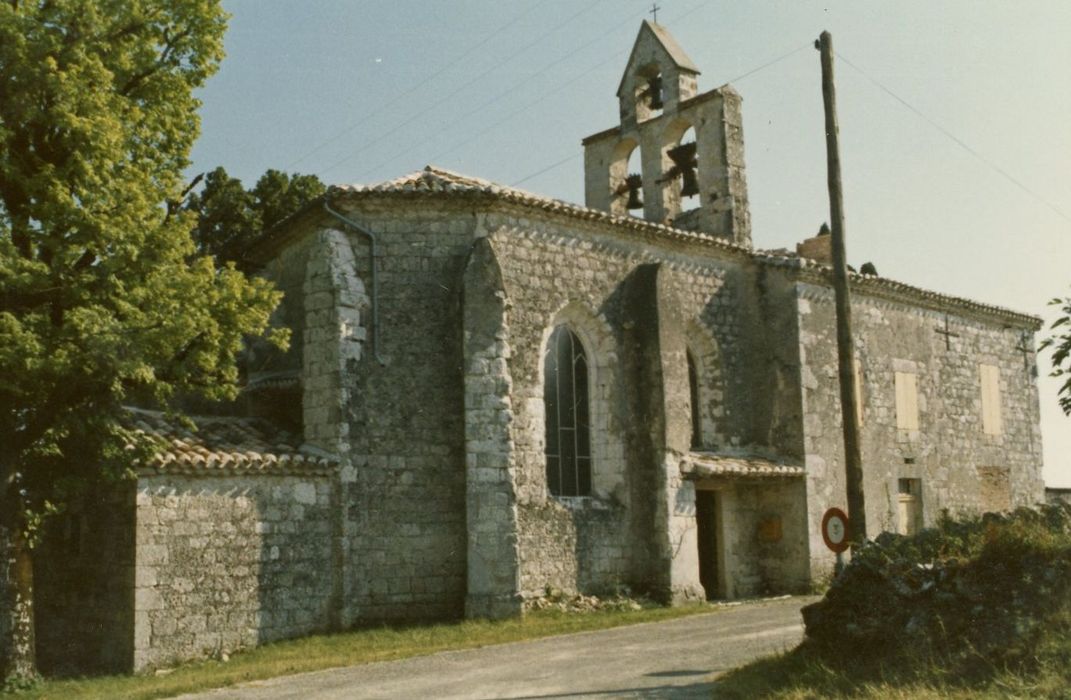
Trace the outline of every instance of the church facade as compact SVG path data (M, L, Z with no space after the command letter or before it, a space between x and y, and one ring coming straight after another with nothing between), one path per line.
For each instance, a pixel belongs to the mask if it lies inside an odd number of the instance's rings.
M626 588L675 602L804 591L829 576L834 562L819 533L823 511L846 501L828 236L804 240L797 252L755 249L749 219L739 95L729 86L698 93L698 70L663 27L644 22L619 87L620 124L584 139L586 206L549 199L433 167L378 185L337 187L265 235L254 254L285 296L277 318L294 332L286 355L253 349L247 406L260 425L287 426L298 436L282 454L269 435L229 463L205 437L200 459L181 454L144 472L127 499L130 579L111 584L130 591L127 613L130 643L114 654L119 666L145 668L288 636L375 620L521 614L527 601L554 592L606 593ZM851 275L859 406L868 530L912 532L949 513L1002 510L1043 500L1033 316L917 288L875 275ZM234 583L234 556L247 583Z

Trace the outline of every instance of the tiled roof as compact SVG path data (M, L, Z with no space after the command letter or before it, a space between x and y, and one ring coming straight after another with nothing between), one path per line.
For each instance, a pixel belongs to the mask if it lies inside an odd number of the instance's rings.
M699 69L671 34L664 27L649 20L644 20L627 62L626 72L621 79L616 94L620 95L628 75L628 68L632 67L635 53L640 43L640 38L645 30L651 32L656 39L662 46L670 58L678 68L692 73L699 74Z
M579 219L612 223L634 229L655 232L666 238L703 242L746 255L750 254L749 249L709 234L679 229L630 216L619 216L556 199L535 194L482 179L463 175L428 164L424 169L392 180L370 185L341 185L331 187L326 195L330 199L333 195L352 196L383 195L413 197L443 195L479 197L531 206L547 211L563 213Z
M648 20L644 20L644 24L653 32L674 62L677 66L691 72L698 73L700 72L694 61L690 58L672 35L663 26Z
M259 419L217 416L191 416L196 428L195 432L161 412L129 408L129 427L153 439L160 447L155 456L143 469L161 472L205 475L243 473L323 473L338 465L337 457L309 445L301 444L299 439L284 431L274 430L270 423Z
M832 284L828 266L809 259L773 251L755 251L710 234L680 229L630 216L619 216L498 184L487 180L466 176L428 164L425 169L391 180L371 185L344 185L331 187L326 196L380 196L419 197L449 196L482 198L519 204L590 221L607 223L673 240L697 242L717 248L726 253L747 257L762 265L794 270L803 279L827 286ZM1024 327L1041 328L1041 318L1005 308L936 292L878 276L849 273L853 288L865 294L932 307L941 310L952 308L966 312L998 317Z
M932 291L880 276L848 271L852 290L879 297L899 301L906 301L943 310L949 307L964 311L999 317L1038 330L1043 321L1038 317L998 306ZM775 267L793 269L804 280L827 286L832 286L832 269L829 265L809 258L801 257L790 252L772 251L755 251L753 257L760 264Z
M707 452L690 452L681 463L680 470L684 478L697 479L720 477L754 477L765 478L788 477L800 477L806 474L804 467L797 465L790 465L757 456L725 455Z

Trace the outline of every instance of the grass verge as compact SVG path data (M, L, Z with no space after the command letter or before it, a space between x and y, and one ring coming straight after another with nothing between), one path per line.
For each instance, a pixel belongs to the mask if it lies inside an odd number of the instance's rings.
M292 674L379 661L393 660L451 650L458 650L641 623L662 621L718 610L713 604L673 608L653 607L640 610L602 610L584 613L566 613L555 610L534 611L523 618L497 621L472 620L412 626L367 628L333 635L320 635L268 645L233 655L227 662L207 661L183 665L164 675L114 676L81 679L44 681L31 690L4 696L14 698L150 699L166 697Z
M815 698L955 698L1071 698L1071 503L1017 509L1013 512L955 519L945 516L934 527L907 538L885 532L859 549L841 575L834 581L822 601L803 609L808 641L790 653L755 661L720 678L714 697L795 700Z
M833 661L805 645L784 654L765 658L734 670L719 679L713 697L729 700L813 700L829 698L849 698L861 700L992 700L1014 698L1056 698L1071 699L1071 638L1052 639L1054 648L1029 669L1005 669L989 667L981 659L975 673L966 675L951 675L937 663L923 658L887 663L859 658L849 653L845 659Z

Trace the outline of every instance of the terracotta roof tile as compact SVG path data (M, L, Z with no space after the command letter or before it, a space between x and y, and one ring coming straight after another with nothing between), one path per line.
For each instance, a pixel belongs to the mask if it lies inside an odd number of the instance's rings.
M681 474L686 478L695 479L718 477L752 477L769 478L800 477L806 474L805 467L798 465L791 465L761 457L744 455L727 455L708 452L691 452L682 461L680 465Z
M654 234L667 239L698 242L753 260L760 265L791 269L803 279L827 286L831 285L829 266L788 252L753 250L707 233L680 229L630 216L619 216L556 199L542 196L482 179L463 175L428 164L425 169L392 180L370 185L345 185L331 187L327 195L373 196L380 195L409 197L440 196L482 197L524 205L585 220L608 223ZM850 273L853 287L862 293L941 309L956 308L965 312L997 317L1035 330L1041 327L1041 318L1005 308L936 292L882 277Z
M563 213L576 218L594 221L608 222L634 229L656 232L662 236L680 240L699 241L747 256L751 251L747 248L710 234L679 229L630 216L620 216L499 184L487 180L463 175L429 164L423 169L395 179L371 185L337 185L330 188L327 194L328 198L334 195L366 196L370 195L423 196L447 194L457 196L484 197L538 208L547 211Z
M331 470L338 465L338 457L303 443L293 435L276 429L268 422L261 419L223 416L192 416L196 431L160 412L130 408L129 427L156 440L161 447L145 469L158 472L199 474L266 473L317 473Z

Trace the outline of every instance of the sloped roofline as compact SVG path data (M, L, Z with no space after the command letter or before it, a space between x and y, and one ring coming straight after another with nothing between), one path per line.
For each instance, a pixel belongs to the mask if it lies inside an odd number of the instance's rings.
M764 267L777 268L807 282L831 286L831 269L815 261L791 255L747 248L707 233L685 230L628 216L619 216L462 174L428 164L423 170L377 184L332 186L322 195L266 231L254 246L267 248L280 243L285 231L299 219L321 210L324 200L332 201L336 198L359 199L371 198L400 199L453 198L505 203L533 208L575 219L615 226L665 239L696 243L720 250L723 254L748 259ZM849 272L852 288L866 295L941 311L953 308L963 313L999 318L1018 326L1039 329L1043 323L1039 317L997 306L932 291L886 278Z
M127 427L142 438L151 440L154 455L136 470L142 475L157 473L178 473L205 476L236 474L331 474L340 464L338 456L301 441L300 437L282 431L263 419L231 416L190 416L187 424L163 412L127 406L124 421Z
M679 44L665 28L649 20L644 20L635 40L616 94L620 96L624 86L629 70L632 65L640 39L645 29L651 32L667 53L676 66L682 70L698 75L700 71L696 65Z

